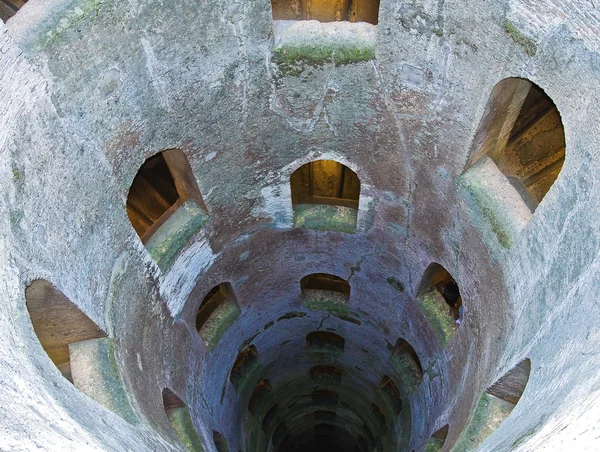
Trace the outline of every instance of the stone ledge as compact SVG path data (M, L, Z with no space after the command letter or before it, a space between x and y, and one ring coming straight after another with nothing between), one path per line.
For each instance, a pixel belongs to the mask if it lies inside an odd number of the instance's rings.
M300 227L308 229L354 233L356 232L358 210L350 207L337 206L333 205L309 204L300 204L294 206L294 227Z
M472 212L471 220L478 228L482 228L483 233L490 231L494 234L498 242L502 247L507 249L511 247L521 231L532 217L532 213L519 193L489 157L484 157L460 177L458 183L463 188L468 207Z
M148 241L145 246L155 262L163 272L168 271L173 264L179 251L184 248L190 238L207 223L208 217L205 212L192 201L188 200L181 205L156 231Z
M75 343L69 345L71 361L71 370L74 384L77 388L103 406L117 414L131 424L138 425L138 420L129 402L124 384L115 358L113 341L109 338L100 338Z
M273 48L274 60L278 63L292 63L302 61L314 64L321 64L331 62L339 65L371 60L375 58L377 26L362 22L358 23L340 22L321 23L315 20L301 21L274 21L274 44Z

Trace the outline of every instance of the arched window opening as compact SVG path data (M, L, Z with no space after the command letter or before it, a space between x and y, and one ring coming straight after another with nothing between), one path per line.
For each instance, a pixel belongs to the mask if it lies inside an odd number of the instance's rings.
M208 220L206 209L198 188L190 165L184 153L179 150L168 150L159 153L146 160L137 173L130 188L127 199L127 213L132 225L155 261L162 270L167 270L172 264L177 253L185 244Z
M347 281L334 275L319 273L306 275L301 281L302 302L304 307L311 309L322 310L334 313L347 313L349 309L350 285Z
M436 452L440 451L443 447L448 434L449 428L448 424L443 427L432 434L431 438L427 442L425 449L426 452Z
M323 410L318 410L313 412L313 416L316 422L330 422L332 423L336 421L337 417L337 413L333 411Z
M44 280L35 280L25 290L26 306L32 322L34 330L44 350L63 376L84 393L108 409L116 413L129 423L136 424L138 420L129 403L124 386L115 357L113 341L101 329L61 292Z
M370 408L369 412L369 416L376 427L381 434L383 436L387 434L387 424L385 416L381 409L374 403L373 403Z
M16 14L20 9L29 0L0 0L0 19L5 22Z
M392 352L392 362L394 367L410 394L414 393L414 392L423 379L423 370L419 358L414 349L406 340L399 338Z
M433 263L427 268L418 292L417 301L424 314L430 323L441 345L444 346L449 340L463 320L464 311L462 299L458 285L450 273L439 264Z
M241 393L246 386L253 378L255 373L261 366L260 359L255 346L251 345L243 350L238 356L230 372L230 381L233 385L237 393Z
M337 292L350 296L350 286L347 281L337 276L323 273L316 273L305 276L301 281L301 290L321 290Z
M221 283L210 290L200 305L196 317L196 329L208 348L212 352L219 342L225 333L233 324L240 314L240 310L234 293L230 283Z
M338 355L344 353L345 342L344 338L334 333L327 331L315 331L310 333L306 336L306 340L309 351L319 354L325 354Z
M169 389L165 388L162 393L163 401L163 405L167 416L173 428L178 435L183 445L189 450L193 452L203 452L203 448L199 437L195 429L188 409L184 402L173 392Z
M364 423L362 427L362 430L363 436L368 446L368 450L373 451L377 445L377 441L371 430L371 428L366 424L368 423Z
M476 448L506 420L520 400L528 382L531 370L531 363L529 359L525 359L498 380L484 392L478 403L470 423L461 436L456 446L457 450L471 450Z
M314 390L311 395L313 405L326 406L337 406L339 397L336 392L328 390L324 390Z
M401 394L397 386L393 380L388 376L386 375L382 378L379 389L385 400L392 414L396 416L400 414L402 410L402 399Z
M302 227L310 229L329 230L352 233L356 232L356 227L360 193L360 181L355 173L346 166L331 160L320 160L307 163L293 173L290 180L294 213L294 227Z
M341 383L342 375L342 371L339 367L324 365L320 365L318 366L314 366L309 369L310 380L324 384L337 384Z
M525 79L509 78L498 83L492 92L473 144L471 159L461 180L468 191L473 205L487 220L491 229L503 247L510 248L515 238L530 218L557 178L562 168L565 158L566 141L561 117L556 106L540 87Z
M220 433L214 430L213 431L213 439L217 452L230 452L230 451L226 438Z
M273 20L317 20L321 22L334 22L338 21L361 22L366 22L377 25L380 0L314 0L310 1L300 0L272 0Z
M528 382L531 369L531 363L529 359L525 359L516 366L491 386L488 388L487 393L503 400L516 406L516 405L522 396Z
M70 345L92 339L106 337L105 333L74 304L48 282L44 280L35 280L25 290L26 305L36 334L44 350L63 376L73 384L71 366Z
M262 422L262 430L265 432L269 432L280 419L278 415L279 413L279 408L277 404L274 404L268 411L265 415Z
M288 434L288 430L287 426L285 422L281 422L277 427L273 433L272 438L272 442L276 449L281 444Z
M271 397L272 389L270 382L267 378L258 383L249 400L248 406L248 410L254 417L258 414Z

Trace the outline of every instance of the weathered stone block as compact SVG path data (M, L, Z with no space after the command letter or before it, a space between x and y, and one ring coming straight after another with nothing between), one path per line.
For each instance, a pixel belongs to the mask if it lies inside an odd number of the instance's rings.
M173 427L177 433L182 443L189 451L196 452L204 452L204 449L194 427L187 406L168 410L167 415Z
M417 298L417 302L433 329L436 336L439 342L442 347L446 345L454 333L457 327L451 309L442 296L436 289L432 288L422 294Z
M158 229L147 242L146 247L153 259L164 273L168 271L174 262L178 253L195 233L207 223L208 217L205 212L192 201L188 200L181 205Z
M127 421L133 424L137 424L138 420L129 402L124 384L119 371L114 352L114 345L111 338L100 338L75 343L69 345L73 381L76 387L102 405L120 416Z
M350 233L356 233L356 228L358 211L354 208L339 206L315 204L301 204L294 206L294 226L310 229L336 231Z

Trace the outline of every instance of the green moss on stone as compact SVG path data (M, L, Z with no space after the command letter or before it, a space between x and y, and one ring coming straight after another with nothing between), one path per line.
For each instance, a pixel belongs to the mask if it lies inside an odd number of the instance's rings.
M468 426L462 434L452 452L465 452L473 450L479 446L488 436L492 434L511 413L515 405L488 394L484 393L481 397L471 420Z
M257 375L262 366L259 360L249 360L247 364L243 369L236 377L233 383L237 393L239 394L244 392L247 387L251 387L256 380L258 380Z
M335 315L346 315L349 311L348 299L346 295L341 293L324 290L317 290L309 289L303 291L302 306L309 309L324 311L329 312Z
M517 228L506 214L506 210L495 198L493 193L478 179L462 177L459 182L467 191L470 198L487 221L501 246L507 250L511 247L518 232Z
M442 448L444 444L443 440L437 438L431 437L428 441L425 448L425 452L439 452Z
M442 347L446 345L454 333L457 326L450 308L438 291L433 288L417 298L417 302L432 327L439 342Z
M413 394L419 385L422 379L422 375L417 365L411 356L406 353L397 353L392 356L391 360L395 370L396 370L397 374L404 385L409 394Z
M111 338L106 337L69 344L69 349L73 381L76 387L102 405L120 416L131 424L137 425L139 422L130 404L114 353L114 344Z
M273 60L278 66L283 75L289 75L293 76L298 75L303 71L305 66L318 66L327 63L333 63L336 65L342 65L371 60L375 58L375 42L367 41L354 43L342 40L338 41L326 39L315 39L304 41L295 41L279 45L273 52Z
M45 33L41 33L38 43L38 46L43 49L53 45L66 35L66 33L80 26L86 21L98 16L100 9L104 7L107 3L112 3L112 0L78 0L71 3L71 8L63 10L62 14L55 16L45 24Z
M239 307L232 301L227 301L219 306L201 328L200 335L211 352L213 351L226 331L230 328L238 317L240 313Z
M187 243L194 234L206 224L208 218L204 211L192 201L188 200L179 207L157 230L146 244L146 248L163 273L168 271L174 262L178 253Z
M520 45L529 56L534 56L537 52L537 46L536 42L529 38L525 36L512 24L508 21L504 21L504 28L506 32L510 37L513 41Z
M330 205L312 204L302 204L294 206L294 226L310 229L320 230L335 231L349 233L355 233L357 220L358 210L348 207Z
M182 443L189 451L196 452L204 452L200 439L193 425L192 420L187 407L182 407L168 410L167 415L173 427L177 433Z

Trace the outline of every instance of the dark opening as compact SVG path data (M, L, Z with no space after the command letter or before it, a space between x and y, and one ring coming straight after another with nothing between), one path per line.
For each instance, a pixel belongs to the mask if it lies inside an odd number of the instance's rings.
M395 416L399 415L402 410L402 405L401 394L397 386L393 380L389 376L384 376L381 381L379 390L380 389L381 393L385 396L392 411Z
M549 190L559 174L564 162L566 145L563 125L557 107L541 88L525 79L509 78L496 85L491 96L474 143L475 153L472 161L475 162L486 155L491 158L499 169L519 193L528 207L533 212Z
M196 329L209 349L213 351L221 338L237 318L240 312L235 295L230 283L222 283L213 288L205 297L198 309L196 317Z
M127 203L127 212L134 228L143 241L147 240L146 234L180 198L176 188L174 180L162 152L149 158L142 166L135 177L129 192Z
M271 407L267 413L265 415L263 419L262 426L262 430L266 432L270 431L275 422L278 418L279 408L277 404L275 404L275 405Z
M218 452L230 452L226 438L220 433L214 430L213 431L213 438L215 445L216 448Z
M449 425L445 425L445 426L433 433L431 437L427 442L425 450L429 452L436 452L440 451L443 447L448 434L449 429Z
M350 284L345 280L337 276L323 273L316 273L305 276L301 281L301 290L322 290L338 292L350 296Z
M285 422L281 422L277 427L274 432L272 436L272 441L273 445L277 447L285 438L287 436L288 432L287 426Z
M457 323L461 323L463 315L463 307L462 299L458 285L454 279L447 270L438 264L432 264L427 270L424 276L425 289L432 287L436 289L441 295L450 308L453 316Z
M310 368L309 372L311 380L315 381L319 381L323 383L333 383L338 384L341 382L342 374L342 370L334 366L321 365L319 366L315 366Z
M487 393L513 404L516 405L520 399L528 382L531 370L531 363L529 359L525 359L508 372L489 388L488 387Z
M419 358L413 347L403 338L398 339L394 349L393 354L395 356L401 355L405 356L409 356L416 366L418 370L421 375L420 380L422 380L422 374L423 372L421 363Z
M179 150L167 150L159 153L147 159L139 170L133 181L128 194L126 207L128 216L133 226L143 243L147 242L154 233L187 199L192 199L199 207L206 209L193 175L191 167L184 153Z
M269 400L272 390L272 388L269 380L266 379L259 382L252 394L249 401L248 405L248 409L251 414L255 416L262 406Z
M291 177L292 204L323 204L344 206L358 209L360 190L360 182L357 175L349 168L337 162L329 160L320 160L305 164L293 173Z
M408 391L411 395L423 381L423 372L421 363L417 354L411 345L405 340L401 338L397 340L396 345L393 350L391 360L395 368Z
M242 389L252 373L260 367L260 361L258 353L255 346L251 345L243 350L238 356L230 372L230 381L234 386L238 392Z
M306 337L307 346L310 348L336 350L343 352L345 345L345 340L340 336L334 333L326 331L316 331L309 333Z
M463 432L460 439L470 450L475 449L505 421L510 415L520 400L527 385L531 369L531 363L529 359L525 359L499 379L483 393L471 418L470 424Z
M52 286L47 280L35 280L25 290L26 307L29 313L34 330L42 347L54 364L68 381L73 382L71 371L69 345L87 340L106 337L105 333L74 304L66 298L64 294Z
M174 393L169 389L165 388L162 393L163 401L163 405L166 412L177 408L181 408L186 406L184 402Z
M380 432L384 435L387 433L387 425L386 421L385 416L382 411L377 405L373 403L370 408L369 414L374 423L377 427Z
M312 393L311 398L314 405L333 406L337 405L339 400L338 394L332 391L326 390L314 390Z
M379 0L313 0L309 1L303 0L272 0L273 20L317 20L323 22L348 21L353 22L367 22L373 24L378 24Z
M323 410L313 411L313 416L316 422L334 422L337 418L337 414L335 413L336 412Z
M19 10L28 0L0 0L0 19L5 22L16 14Z

